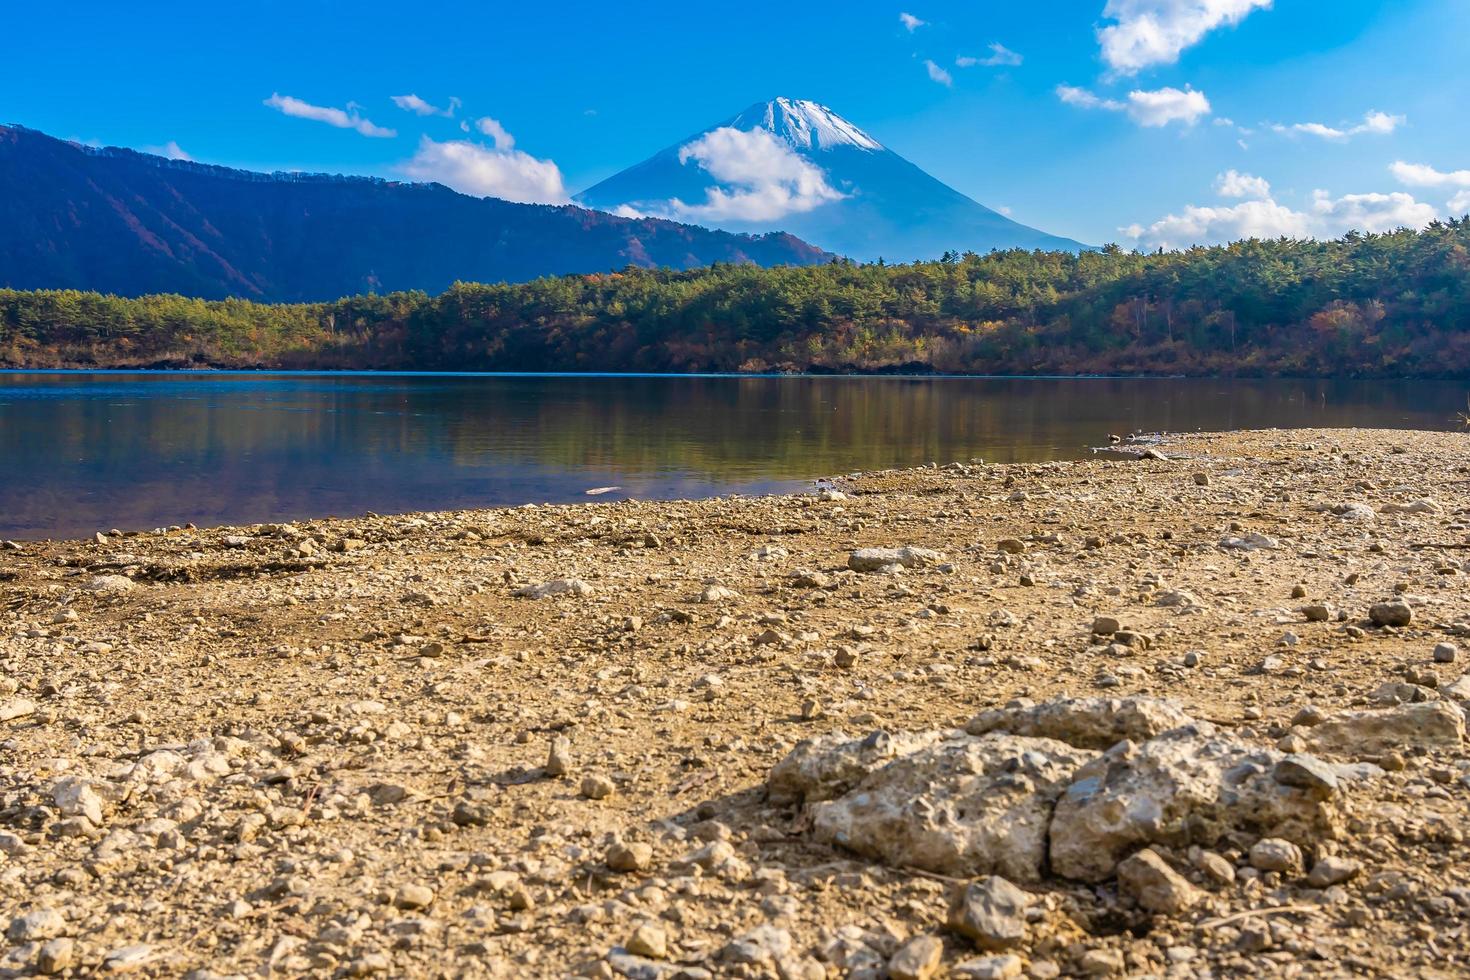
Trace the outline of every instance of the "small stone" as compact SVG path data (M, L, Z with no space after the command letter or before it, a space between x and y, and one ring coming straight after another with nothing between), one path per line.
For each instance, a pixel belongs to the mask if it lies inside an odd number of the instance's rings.
M1117 618L1109 616L1099 616L1094 619L1092 626L1092 634L1100 636L1111 636L1115 634L1122 628L1120 622Z
M1024 542L1014 538L1006 538L997 542L996 547L997 551L1005 554L1016 555L1023 554L1026 550L1026 546Z
M572 766L570 739L563 735L557 735L552 738L549 747L547 761L544 768L546 775L553 777L559 777L567 774Z
M151 946L140 944L117 948L106 954L103 964L103 972L118 973L130 972L142 968L154 959L154 953Z
M664 929L652 922L643 922L636 928L626 944L627 951L638 956L661 960L667 957L667 937Z
M63 937L50 940L42 945L37 955L36 966L39 972L48 975L60 973L73 965L75 958L75 944L73 939Z
M8 701L0 705L0 722L6 722L30 716L36 712L37 708L36 704L28 699L21 698Z
M1434 662L1447 664L1456 662L1458 651L1456 645L1451 643L1439 643L1434 647L1433 654Z
M49 908L41 908L12 919L6 931L6 938L16 944L60 937L66 930L65 920L60 912Z
M1203 487L1210 485L1210 475L1206 472L1201 471L1193 473L1192 478L1195 485Z
M85 591L102 594L127 592L135 588L135 583L130 579L121 575L103 575L92 578L85 587Z
M399 887L393 898L394 906L401 909L419 909L428 907L434 900L434 893L432 889L422 884L411 883Z
M1290 841L1280 838L1264 838L1251 847L1249 856L1251 866L1262 871L1272 871L1287 874L1299 873L1303 864L1303 855L1301 849Z
M606 862L610 869L620 872L633 872L647 869L652 864L653 850L650 844L641 842L613 844L607 851Z
M1236 869L1232 863L1216 852L1207 850L1199 853L1194 862L1204 875L1219 885L1230 885L1236 880Z
M849 557L848 568L858 572L881 572L891 566L913 569L939 563L943 560L943 555L938 552L927 549L912 547L896 548L867 548L855 550Z
M96 792L86 780L76 777L67 777L58 781L52 790L53 802L63 815L71 817L80 816L84 817L94 825L99 826L103 823L102 802Z
M611 779L604 775L590 774L582 779L579 789L580 795L584 798L592 800L602 800L612 795L615 791L615 785Z
M890 959L888 965L888 977L892 980L930 980L939 968L943 951L943 942L933 935L924 935L912 939L901 947Z
M1329 622L1333 617L1333 610L1327 604L1313 604L1302 607L1301 612L1308 622Z
M1121 951L1112 949L1096 949L1086 952L1080 959L1078 965L1081 972L1086 975L1095 976L1106 976L1122 973L1124 969L1124 958Z
M972 940L979 950L1000 951L1019 945L1028 933L1025 914L1032 901L1031 896L1003 877L989 876L975 881L956 893L950 907L948 921L950 928Z
M588 583L579 579L558 579L535 585L522 587L515 592L515 596L534 599L563 596L574 596L581 597L593 594L594 590Z
M1371 622L1380 627L1393 627L1400 628L1409 626L1413 617L1413 612L1411 608L1406 602L1397 600L1377 603L1370 607L1369 616Z
M1297 711L1291 722L1291 726L1311 727L1322 723L1328 719L1327 713L1317 706L1307 705Z
M1152 848L1145 848L1119 863L1117 873L1120 886L1143 908L1153 912L1169 915L1177 914L1190 908L1200 900L1202 894L1189 881L1179 874Z
M1356 860L1339 856L1330 856L1319 859L1305 880L1310 887L1323 889L1348 881L1360 872L1361 866Z
M451 819L455 825L463 827L479 827L488 825L490 818L490 814L486 808L472 800L464 799L457 802L451 814Z
M718 869L735 857L735 849L728 841L716 840L686 855L682 860L681 864L697 866L707 871Z
M949 975L957 980L1006 980L1021 976L1023 969L1023 962L1020 957L1014 954L1000 954L968 960L955 965L951 970ZM1037 972L1037 961L1032 962L1032 977L1039 977L1045 974ZM1045 975L1055 977L1059 973L1053 972Z
M1292 754L1278 762L1273 771L1273 779L1282 785L1311 790L1325 798L1338 792L1338 781L1336 772L1331 766L1314 756L1303 754Z

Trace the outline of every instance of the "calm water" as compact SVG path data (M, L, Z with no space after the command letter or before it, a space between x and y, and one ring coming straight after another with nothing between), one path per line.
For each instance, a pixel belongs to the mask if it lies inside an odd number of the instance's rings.
M485 376L46 373L0 373L0 538L77 536L111 528L142 529L191 521L203 525L323 516L623 497L671 497L788 489L814 478L859 469L981 457L998 462L1080 458L1112 432L1305 426L1447 427L1451 415L1466 408L1466 388L1454 383L1131 380ZM621 491L589 499L586 489L617 485Z

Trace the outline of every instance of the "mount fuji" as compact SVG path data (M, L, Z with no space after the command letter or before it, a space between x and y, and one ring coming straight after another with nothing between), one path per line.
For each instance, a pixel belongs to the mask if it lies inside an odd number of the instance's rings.
M825 249L860 260L906 261L937 258L947 250L983 252L1011 248L1077 251L1089 246L1023 225L983 205L934 178L825 106L809 101L779 98L752 106L737 115L587 189L574 199L582 205L629 216L661 217L735 231L783 230Z

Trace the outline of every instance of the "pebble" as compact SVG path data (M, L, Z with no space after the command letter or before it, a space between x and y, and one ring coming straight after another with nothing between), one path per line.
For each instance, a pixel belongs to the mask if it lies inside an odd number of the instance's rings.
M930 935L922 935L910 940L897 950L888 962L888 977L892 980L930 980L937 972L941 963L943 951L943 942L937 937Z
M625 945L628 952L638 956L659 960L665 959L668 953L666 932L663 928L653 922L644 922L637 926Z
M606 862L610 869L620 872L631 872L645 870L651 866L653 854L651 845L641 842L613 844L607 851Z
M1413 618L1413 609L1405 602L1396 600L1376 603L1370 607L1369 616L1371 622L1380 627L1390 627L1401 628L1409 626Z
M1124 969L1124 958L1121 951L1112 949L1095 949L1086 952L1080 959L1078 965L1081 972L1086 975L1093 976L1106 976L1122 973Z
M955 965L950 971L949 975L957 980L1007 980L1023 975L1023 962L1020 957L1014 954L1000 954L967 960ZM1035 972L1035 963L1033 962L1032 976L1042 976ZM1054 971L1050 976L1058 976Z
M566 775L572 768L571 745L569 738L564 735L555 735L551 740L549 745L547 761L544 767L544 771L548 776L557 777Z
M394 907L411 910L424 908L430 905L434 899L434 891L429 887L423 884L411 883L400 886L395 893L393 899Z
M1203 897L1197 888L1175 870L1153 848L1144 848L1118 864L1117 875L1121 888L1145 909L1152 912L1170 915L1176 915L1189 909Z
M980 879L957 891L950 906L948 920L949 928L970 939L980 950L1001 951L1020 945L1027 933L1026 911L1032 903L1031 896L1004 878L997 876L989 876Z
M1287 874L1300 873L1303 863L1303 855L1301 849L1293 842L1280 838L1264 838L1252 846L1249 853L1250 865L1259 871L1272 871Z
M41 974L51 975L60 973L72 967L75 961L75 944L74 939L63 937L44 942L37 954L36 967Z
M6 938L15 944L55 938L64 934L66 930L66 920L59 911L49 908L41 908L11 919L6 931Z
M1449 643L1439 643L1434 647L1433 654L1434 662L1447 664L1456 662L1458 650L1455 644Z
M1361 870L1361 864L1354 859L1338 856L1328 856L1317 861L1307 877L1307 884L1314 888L1323 889L1346 882L1356 876Z
M580 795L584 798L592 800L602 800L612 795L615 791L615 786L612 780L605 775L590 774L583 777L579 789Z

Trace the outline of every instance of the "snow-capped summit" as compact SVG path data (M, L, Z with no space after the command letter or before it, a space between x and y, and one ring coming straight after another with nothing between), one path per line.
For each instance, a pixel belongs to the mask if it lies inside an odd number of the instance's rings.
M724 125L740 130L765 129L796 147L809 150L830 150L839 146L849 146L870 151L884 150L883 146L866 133L825 106L806 100L795 100L782 97L767 102L754 104Z
M580 193L575 199L585 206L627 215L652 216L735 231L784 230L827 250L862 260L908 261L939 258L944 252L1017 248L1076 251L1087 246L1027 227L981 204L932 177L826 106L812 101L778 98L753 106Z

